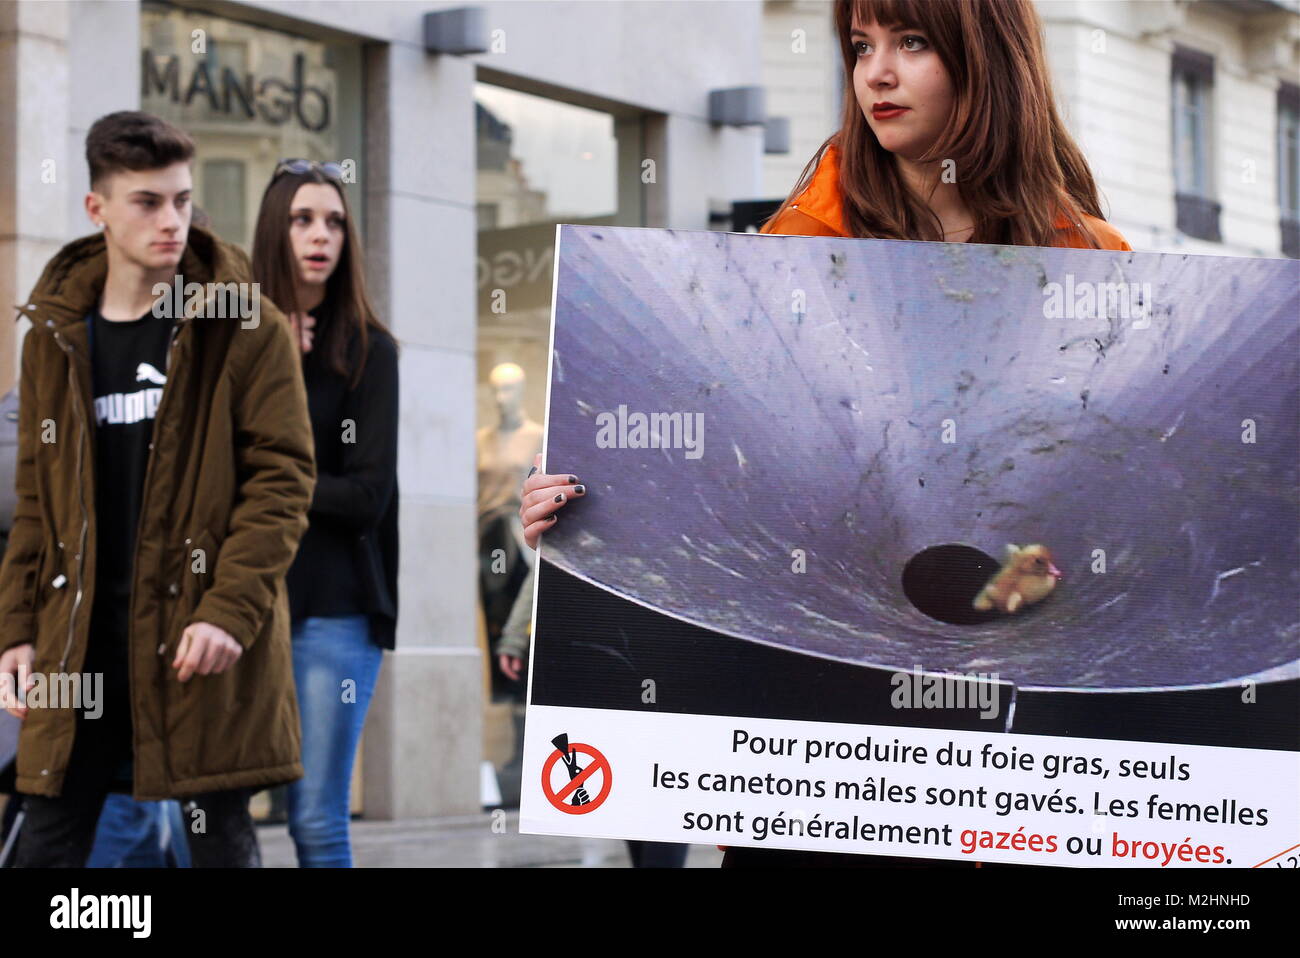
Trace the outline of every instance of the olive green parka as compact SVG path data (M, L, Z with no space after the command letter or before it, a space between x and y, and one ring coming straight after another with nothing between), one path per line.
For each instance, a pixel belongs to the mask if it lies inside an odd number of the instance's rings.
M239 290L252 302L251 267L243 251L193 227L178 272L182 281L207 291L198 310L173 320L165 383L155 419L136 543L130 612L129 675L134 748L134 797L147 801L210 791L281 784L301 777L299 720L293 678L285 576L305 527L315 479L312 436L298 350L284 316L265 299L255 319L242 315L228 291ZM87 317L103 290L108 258L103 235L92 235L67 244L48 264L21 313L33 322L22 347L15 517L0 576L0 651L31 642L35 651L34 674L80 673L85 660L96 577L95 444ZM32 706L23 722L16 759L19 792L57 797L64 781L77 727L75 708ZM244 647L240 658L223 674L195 675L182 684L172 664L183 629L199 621L222 627Z

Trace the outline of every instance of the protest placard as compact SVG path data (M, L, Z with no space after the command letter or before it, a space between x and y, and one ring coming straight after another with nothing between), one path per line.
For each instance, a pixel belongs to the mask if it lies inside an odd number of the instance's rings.
M1146 253L592 227L558 228L544 471L577 475L589 491L566 505L541 542L524 759L521 831L1031 864L1175 867L1295 867L1300 836L1300 664L1300 264L1292 261Z

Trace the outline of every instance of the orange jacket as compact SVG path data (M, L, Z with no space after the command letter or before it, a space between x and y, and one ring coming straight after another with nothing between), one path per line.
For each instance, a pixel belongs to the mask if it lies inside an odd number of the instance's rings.
M828 147L808 186L792 205L761 229L761 233L778 234L848 237L839 187L839 166L837 148L833 145ZM1132 249L1119 231L1105 221L1084 214L1084 218L1104 249L1115 250L1128 250ZM1072 226L1065 214L1061 214L1056 223L1059 233L1053 247L1091 248L1076 225Z

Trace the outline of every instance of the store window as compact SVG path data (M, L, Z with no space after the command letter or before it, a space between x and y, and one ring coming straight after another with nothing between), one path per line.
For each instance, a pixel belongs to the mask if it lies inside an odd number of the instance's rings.
M559 223L640 225L640 208L620 212L619 155L627 146L626 125L612 114L485 83L475 85L478 327L480 353L478 417L480 426L492 428L500 416L489 380L492 370L504 363L517 364L527 376L522 401L529 424L542 422L546 387L548 334L553 266L554 226ZM482 512L501 507L509 490L502 486L481 489Z
M280 158L295 158L352 163L346 167L355 181L346 184L348 199L360 223L364 221L361 157L361 50L359 44L331 43L147 0L142 4L141 109L161 116L187 131L196 140L195 198L219 236L250 249L260 198Z
M542 445L548 366L549 327L556 223L641 226L644 221L641 175L643 118L631 111L615 114L481 82L475 86L478 325L477 429L481 623L480 643L491 663L485 722L485 757L497 766L502 805L518 805L518 769L506 767L519 750L522 684L507 681L491 651L521 594L529 601L532 592L523 588L529 556L524 558L517 512L519 483Z
M617 147L613 115L479 82L475 87L478 203L497 207L496 229L614 216L617 206Z
M246 237L250 230L247 220L245 198L247 194L245 183L246 163L236 160L213 160L200 163L203 188L203 206L208 212L213 231L220 237Z

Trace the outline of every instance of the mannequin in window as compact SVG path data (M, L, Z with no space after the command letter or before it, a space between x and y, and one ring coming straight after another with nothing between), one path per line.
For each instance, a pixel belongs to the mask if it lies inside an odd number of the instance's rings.
M498 423L480 428L477 435L480 589L487 629L488 649L492 648L501 633L528 570L521 524L518 517L520 483L542 446L543 426L528 418L522 407L527 375L515 362L497 364L488 377L498 414ZM493 699L520 696L523 682L509 680L494 663L491 667Z

